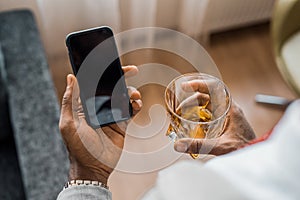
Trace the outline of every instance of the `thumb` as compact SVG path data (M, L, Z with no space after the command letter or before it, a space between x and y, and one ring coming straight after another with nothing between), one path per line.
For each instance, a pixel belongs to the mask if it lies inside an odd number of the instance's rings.
M74 84L74 76L70 74L67 77L67 85L66 90L63 96L62 102L61 113L61 119L68 120L73 120L72 104Z
M220 147L218 144L218 139L199 139L187 138L184 138L177 140L174 145L174 149L179 152L195 154L208 154L219 155L221 154Z
M74 127L75 129L74 122L74 118L72 108L72 99L73 95L74 81L75 77L73 75L69 74L67 77L67 85L65 93L64 93L62 102L60 119L59 124L59 129L65 141L70 132L73 132Z

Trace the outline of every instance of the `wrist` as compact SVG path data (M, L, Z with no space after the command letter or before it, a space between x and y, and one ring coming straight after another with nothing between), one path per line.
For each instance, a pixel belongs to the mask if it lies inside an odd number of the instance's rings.
M98 181L102 183L107 185L108 178L109 174L100 169L85 167L77 163L71 163L69 173L69 181L74 180L85 180Z

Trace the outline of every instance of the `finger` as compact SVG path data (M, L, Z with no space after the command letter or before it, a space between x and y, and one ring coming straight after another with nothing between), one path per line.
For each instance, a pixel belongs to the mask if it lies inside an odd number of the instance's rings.
M204 93L197 92L195 93L189 97L183 100L176 109L177 111L182 108L185 107L198 106L202 106L207 105L210 101L210 97L209 95Z
M135 100L141 99L141 95L139 91L134 87L130 86L127 87L128 91L128 95L130 96L130 99Z
M79 98L73 100L74 104L73 102L73 111L74 121L77 128L81 127L80 126L80 125L84 125L83 122L86 123L85 116L81 102L80 97L77 97Z
M222 145L219 144L219 140L217 139L198 139L188 138L184 138L176 141L174 145L174 149L179 152L185 153L198 154L204 154L221 155L227 153L226 149L224 149L223 150Z
M85 114L84 114L82 105L80 97L79 97L77 101L78 106L77 107L77 113L78 117L80 120L84 119L85 121Z
M181 85L182 89L188 92L190 92L197 91L202 93L206 93L208 94L209 92L208 81L196 80L193 80L189 81L181 83Z
M140 111L143 105L141 100L136 100L132 101L131 105L132 103L133 113L135 114L139 111Z
M118 122L119 123L111 124L110 125L105 127L105 129L109 129L108 128L112 130L113 131L111 131L106 132L105 130L106 135L113 141L116 138L113 138L117 135L121 135L123 139L124 138L126 133L126 123ZM106 133L110 132L110 134L108 134ZM103 126L102 130L104 128ZM123 143L123 141L120 142Z
M129 77L134 76L138 73L138 68L136 66L132 65L127 65L129 66L123 66L122 69L125 75L125 77Z
M143 104L141 99L141 95L139 91L135 88L131 86L128 86L128 93L130 97L130 101L133 109L133 113L134 115L139 111L141 110Z
M82 105L80 97L80 91L77 79L76 78L75 76L74 79L74 86L73 103L73 115L77 117L76 123L81 120L84 119L85 121L85 116L84 114Z

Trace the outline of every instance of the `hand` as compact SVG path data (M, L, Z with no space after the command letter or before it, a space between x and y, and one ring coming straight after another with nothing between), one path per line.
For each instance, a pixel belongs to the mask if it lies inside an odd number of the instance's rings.
M64 141L69 153L70 167L69 176L69 180L73 180L77 179L82 180L90 180L99 181L106 184L109 176L114 169L121 155L124 142L125 133L127 125L127 122L121 122L100 128L95 130L87 124L80 100L79 95L79 89L76 77L70 74L67 77L67 87L63 97L59 127ZM129 91L129 95L132 101L132 105L134 113L140 110L142 105L140 92L130 86ZM127 75L134 75L138 72L137 67L133 66L122 67L126 77Z
M205 154L220 155L225 154L231 152L240 148L255 138L255 134L253 130L247 121L242 111L238 105L233 101L232 102L231 107L228 114L226 124L224 130L222 134L219 138L213 139L202 139L184 138L180 139L175 142L174 147L176 151L181 152L196 154ZM203 85L203 82L192 82L184 83L183 87L187 87L188 89L192 89L201 93L202 94L197 96L204 96L205 100L209 99L208 93L207 86Z

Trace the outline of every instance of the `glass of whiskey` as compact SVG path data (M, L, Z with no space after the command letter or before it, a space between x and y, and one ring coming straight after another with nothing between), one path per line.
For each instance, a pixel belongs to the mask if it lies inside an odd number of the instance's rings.
M167 87L165 91L165 103L167 112L170 119L170 124L166 134L174 141L181 138L206 139L210 139L219 137L223 131L226 123L227 115L231 105L231 95L226 85L219 79L210 75L202 73L188 73L180 76L172 80ZM191 154L192 158L197 158L200 154Z

